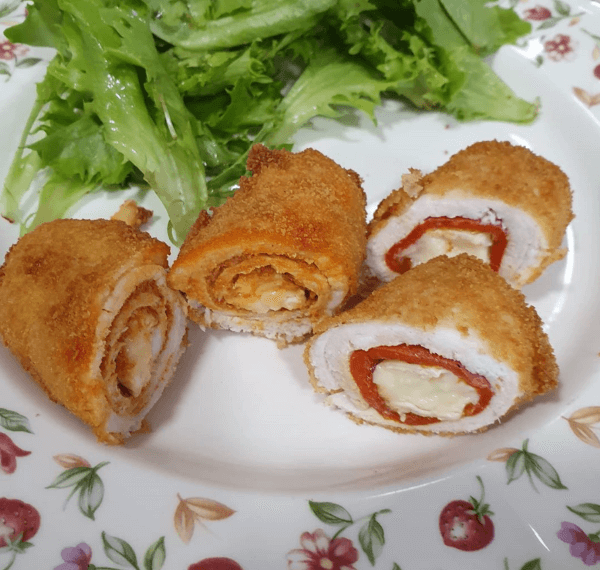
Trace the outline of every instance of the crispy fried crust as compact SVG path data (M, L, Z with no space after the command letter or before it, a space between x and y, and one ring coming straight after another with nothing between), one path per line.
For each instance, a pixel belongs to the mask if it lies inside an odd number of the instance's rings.
M343 168L316 150L310 149L297 153L281 150L270 150L261 145L255 145L248 156L247 168L253 175L241 178L239 190L222 206L208 213L202 213L188 235L169 273L169 285L184 292L188 298L213 311L227 311L233 316L246 317L250 312L224 304L215 284L224 267L236 276L252 274L252 259L256 257L256 269L270 267L278 274L299 282L303 288L310 275L321 274L323 285L346 286L349 296L357 290L359 272L365 254L366 234L366 200L359 176L354 172ZM323 312L323 307L317 302L305 311L311 318ZM314 295L326 297L327 291L315 290ZM244 270L236 273L237 264L244 264ZM303 276L296 275L293 264Z
M350 323L380 322L384 327L386 323L400 323L426 331L445 326L456 329L464 335L472 334L483 340L489 355L496 360L505 363L518 374L521 396L514 404L514 408L557 387L559 370L548 337L542 327L543 323L534 308L528 305L523 294L509 285L480 260L465 254L452 258L440 256L416 267L379 288L365 300L352 309L334 317L323 319L315 329L315 335L307 344L304 356L313 386L318 391L323 391L310 358L310 347L319 334L338 326ZM417 431L409 427L393 427L394 431ZM360 418L353 418L360 423Z
M419 197L426 194L442 196L451 192L458 197L500 200L531 215L537 222L546 238L548 254L542 259L540 265L526 282L531 282L538 277L549 264L563 257L566 252L561 246L567 226L574 217L572 210L572 194L568 178L557 165L521 146L495 140L478 142L455 154L444 164L420 180L423 189L419 195L409 195L403 187L395 190L379 204L368 227L368 237L375 236L391 216L402 216Z
M133 200L126 200L120 207L118 211L111 217L111 220L119 220L124 222L131 227L138 228L147 223L153 217L153 212L140 206Z
M57 220L40 226L24 236L10 249L0 270L0 336L5 345L13 352L27 372L38 382L52 400L62 404L94 428L99 439L109 443L121 443L119 436L105 432L103 424L109 412L105 384L100 374L95 371L104 349L97 332L99 323L106 319L106 308L116 284L132 268L151 266L167 267L168 246L120 221L98 220Z

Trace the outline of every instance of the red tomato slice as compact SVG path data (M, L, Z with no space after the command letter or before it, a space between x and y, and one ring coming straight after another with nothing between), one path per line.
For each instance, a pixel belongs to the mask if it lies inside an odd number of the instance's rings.
M507 235L503 228L497 225L487 224L480 221L461 217L450 218L446 217L432 217L425 220L417 226L405 237L390 248L386 254L385 261L390 270L400 274L411 268L411 260L403 255L404 250L415 243L428 231L436 229L450 229L486 233L490 234L492 241L490 249L490 266L494 271L498 272L507 244Z

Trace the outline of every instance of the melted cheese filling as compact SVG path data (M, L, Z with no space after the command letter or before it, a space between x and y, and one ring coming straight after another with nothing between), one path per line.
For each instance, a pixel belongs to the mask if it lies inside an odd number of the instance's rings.
M373 381L378 388L379 393L389 406L401 415L411 412L424 417L434 417L443 420L456 420L461 418L466 405L470 403L475 404L480 400L477 390L460 379L446 369L441 367L417 365L395 360L386 360L376 366L373 373Z
M424 233L422 237L405 249L403 255L410 258L413 266L420 264L441 255L452 257L464 253L472 255L486 263L490 263L490 249L493 243L491 235L487 233L462 230L446 229L433 229Z
M231 297L226 299L233 305L256 313L266 313L270 311L301 309L307 302L305 290L289 279L271 269L267 270L263 270L240 275L235 281Z

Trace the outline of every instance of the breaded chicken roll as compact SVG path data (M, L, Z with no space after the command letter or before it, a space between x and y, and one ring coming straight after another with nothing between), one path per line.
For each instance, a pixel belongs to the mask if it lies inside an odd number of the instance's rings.
M181 294L170 289L165 281L169 246L119 221L97 220L57 220L40 226L21 238L10 250L0 271L0 337L24 367L53 400L63 405L92 428L99 441L118 445L133 432L141 429L143 418L158 399L171 378L186 344L186 304Z
M381 201L368 228L367 265L381 281L388 281L412 267L439 255L471 254L483 260L514 286L518 288L536 279L548 265L563 257L567 250L561 246L566 229L573 216L571 208L572 198L568 179L558 166L522 147L505 142L487 141L474 144L452 156L448 162L426 176L413 169L403 177L403 186Z
M321 317L334 314L357 289L359 274L365 253L366 237L365 195L358 174L343 168L316 150L310 149L295 153L284 150L270 150L260 144L251 149L247 163L251 176L241 178L239 190L225 204L210 213L203 212L187 237L169 273L169 284L184 293L189 303L191 318L203 326L249 332L277 340L282 344L299 341L311 332L313 323Z
M547 336L542 329L542 322L533 307L527 305L523 295L478 259L465 254L454 257L440 256L416 267L376 290L372 295L352 309L320 323L305 350L305 359L314 388L323 393L328 404L345 412L354 420L382 426L395 431L447 435L482 431L525 402L557 386L558 368Z

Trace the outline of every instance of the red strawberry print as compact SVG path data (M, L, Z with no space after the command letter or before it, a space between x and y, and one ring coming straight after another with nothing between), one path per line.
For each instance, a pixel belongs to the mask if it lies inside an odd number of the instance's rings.
M196 563L189 566L188 570L243 570L242 568L238 563L231 559L226 557L215 557L211 558L206 558Z
M36 534L39 529L41 520L39 512L31 505L16 499L9 499L4 497L0 499L0 548L8 545L7 539L13 543L20 535L20 540L24 542L28 540Z
M439 522L439 529L445 545L465 551L476 551L485 547L494 539L494 525L489 515L494 515L489 509L489 505L484 502L484 488L481 478L477 476L481 489L481 500L470 497L470 502L463 500L454 500L447 504L440 513Z

